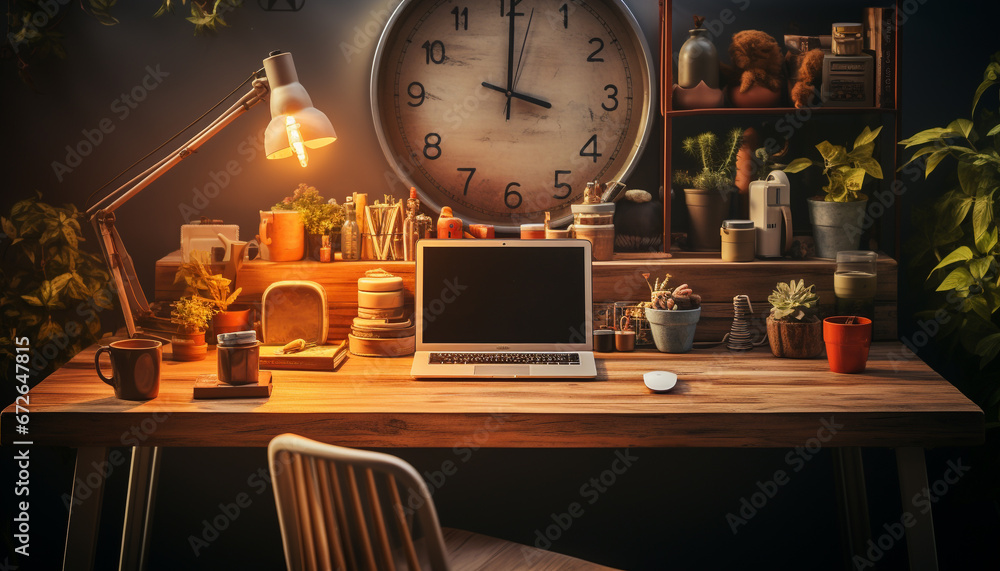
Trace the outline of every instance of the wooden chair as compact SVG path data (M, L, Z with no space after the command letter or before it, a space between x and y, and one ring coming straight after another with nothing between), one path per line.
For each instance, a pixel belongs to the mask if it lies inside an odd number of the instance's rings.
M567 556L479 534L440 527L433 501L424 481L410 464L392 455L325 444L292 434L282 434L269 443L268 455L287 567L291 570L338 569L367 569L371 570L420 569L446 570L487 569L603 570L608 568Z

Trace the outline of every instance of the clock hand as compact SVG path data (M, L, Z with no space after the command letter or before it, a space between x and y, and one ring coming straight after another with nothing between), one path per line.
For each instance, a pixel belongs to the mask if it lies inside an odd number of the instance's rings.
M528 95L512 91L509 92L503 88L486 82L482 82L482 86L495 91L506 94L509 97L517 98L530 103L546 108L551 108L551 103Z
M529 33L533 17L534 8L533 7L529 15L529 20L527 24L523 42L520 50L513 84L511 87L512 92L517 86L521 72L521 65L523 58L524 50Z
M516 6L521 0L511 0L511 5L509 13L508 11L509 23L508 50L507 67L507 87L504 91L507 95L507 101L505 109L506 120L510 120L510 93L513 89L514 67L513 56L514 52L515 32L515 19L518 14L516 11Z
M513 83L509 85L508 90L513 94L519 80L524 51L530 28L533 17L534 8L533 7L529 15L529 19L521 46L516 68L514 75ZM509 119L510 105L510 96L508 96L505 110Z

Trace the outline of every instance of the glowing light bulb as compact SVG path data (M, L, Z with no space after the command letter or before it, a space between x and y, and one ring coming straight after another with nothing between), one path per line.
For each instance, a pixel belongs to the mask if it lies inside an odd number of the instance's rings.
M300 124L295 120L294 116L290 115L286 117L286 130L290 146L297 156L302 167L306 167L308 163L308 158L302 136L300 130Z

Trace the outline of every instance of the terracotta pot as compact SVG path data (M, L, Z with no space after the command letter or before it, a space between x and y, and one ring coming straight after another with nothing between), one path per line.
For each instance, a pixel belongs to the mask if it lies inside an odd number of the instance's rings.
M746 108L768 108L777 106L781 98L781 92L772 90L760 85L754 85L743 94L738 88L731 88L729 92L731 102L735 107Z
M260 222L258 239L261 246L261 257L266 260L273 261L293 261L302 260L304 253L304 227L299 211L278 211L260 211Z
M251 309L221 311L212 317L212 323L210 332L212 341L218 334L245 331L252 329L252 322Z
M823 350L823 323L819 321L811 322L800 322L775 320L769 316L766 320L768 339L772 352L776 357L793 358L813 358L819 355Z
M173 334L171 341L172 358L176 361L194 361L206 359L207 351L207 345L205 341L205 331L193 333L184 333L178 332Z
M723 107L725 98L724 91L721 89L709 87L703 80L694 87L690 88L683 88L676 84L673 87L674 108L679 109L691 109L714 108Z
M733 193L714 190L685 189L685 202L687 206L691 223L689 231L690 243L695 251L719 251L721 247L721 238L719 233L723 220L729 217L730 207L730 201Z
M823 329L828 359L831 371L838 373L860 373L865 370L872 336L872 323L870 319L858 316L837 316L826 318L823 322ZM849 319L854 321L850 324L846 323Z

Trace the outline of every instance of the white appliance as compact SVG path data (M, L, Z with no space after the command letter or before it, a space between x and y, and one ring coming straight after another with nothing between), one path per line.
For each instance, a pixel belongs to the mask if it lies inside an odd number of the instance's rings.
M750 201L750 216L756 230L756 256L761 257L780 257L791 248L793 233L790 206L790 187L786 174L778 169L770 172L765 180L752 182L749 187ZM785 238L782 243L782 220L784 224Z

